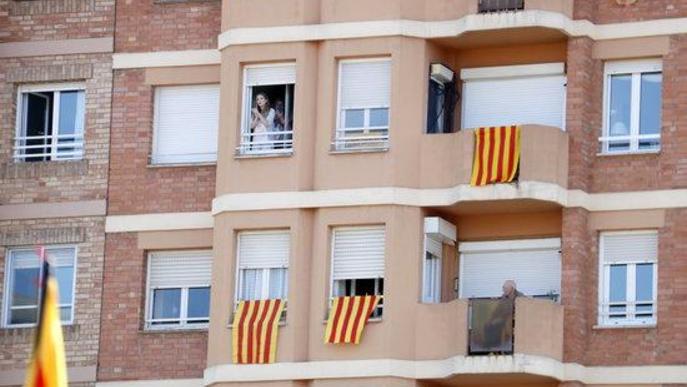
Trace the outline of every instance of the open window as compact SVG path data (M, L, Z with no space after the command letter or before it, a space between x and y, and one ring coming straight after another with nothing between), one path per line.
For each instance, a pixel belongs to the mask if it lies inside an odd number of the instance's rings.
M19 88L17 107L17 123L16 136L14 140L14 161L27 162L82 159L84 151L83 147L85 111L85 95L84 86L79 84L58 84L50 85L23 86Z
M432 64L430 67L430 74L428 90L427 117L427 133L450 133L453 131L455 106L458 98L456 90L455 76L453 71L447 67L441 64Z
M442 302L442 291L445 280L449 280L448 276L455 278L456 260L455 254L450 253L451 251L455 252L454 248L457 235L455 226L449 222L439 217L426 217L424 221L423 281L422 300L423 303L438 303ZM453 255L453 259L444 259L451 255ZM452 298L448 293L445 298Z
M258 154L289 153L293 151L294 117L294 109L296 68L294 63L286 63L282 64L256 65L246 66L244 70L244 104L239 145L236 153L243 154Z

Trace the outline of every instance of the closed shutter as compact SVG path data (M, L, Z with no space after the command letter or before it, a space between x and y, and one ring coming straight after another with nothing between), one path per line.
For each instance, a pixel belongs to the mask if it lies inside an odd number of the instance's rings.
M519 76L488 79L469 79L464 81L463 90L463 123L462 128L473 128L517 124L537 124L564 128L564 120L565 88L566 78L564 74Z
M210 162L216 161L219 106L219 85L194 85L187 86L157 87L155 95L155 134L152 162L157 164L174 163Z
M11 252L13 269L38 268L41 266L39 260L37 248L35 249L11 250ZM75 248L71 247L61 247L59 248L52 248L46 249L46 256L53 267L74 266Z
M643 262L652 262L657 260L658 240L657 232L653 231L640 233L601 234L602 246L603 262L608 263L616 263L620 262L624 263Z
M244 269L287 268L288 266L290 247L290 235L288 231L268 231L266 232L241 232L238 236L238 248L239 268Z
M179 252L162 252L152 253L149 258L149 288L182 287L202 287L209 286L211 281L212 259L212 251L181 251Z
M385 59L383 60L361 61L342 61L340 69L340 109L361 108L389 107L390 101L390 83L391 59Z
M284 85L289 84L295 84L296 72L295 64L282 64L278 65L247 67L245 71L245 85L249 86Z
M443 244L442 242L432 238L426 236L425 241L426 251L430 252L433 255L437 257L442 257Z
M460 295L465 298L482 297L497 297L502 295L502 286L505 281L511 279L516 281L518 290L528 296L543 296L551 293L560 294L561 280L560 240L556 239L528 240L525 246L519 246L517 241L510 241L467 243L461 244ZM479 245L480 249L470 249L475 245Z
M333 280L352 279L375 278L384 278L384 272L385 230L383 226L375 226L371 227L347 227L335 228L333 232Z

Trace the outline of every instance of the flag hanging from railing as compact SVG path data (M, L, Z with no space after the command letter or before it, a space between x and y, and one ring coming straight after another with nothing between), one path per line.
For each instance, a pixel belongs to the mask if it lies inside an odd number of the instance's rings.
M277 299L263 300L240 301L236 310L232 327L232 356L234 364L263 364L275 362L276 357L277 341L280 316L284 308L284 301Z
M68 387L67 373L62 330L58 302L58 287L57 282L50 272L50 265L45 256L45 248L40 246L38 255L42 265L42 274L40 279L41 297L38 323L36 329L35 341L32 356L27 371L25 382L25 387Z
M510 126L490 127L489 128L483 127L475 130L475 146L473 166L471 182L471 186L480 186L489 184L510 182L515 179L518 169L520 158L520 127L515 125Z
M363 330L371 314L372 314L380 300L381 296L349 296L334 298L331 307L325 333L324 343L337 344L349 343L358 344L361 338Z

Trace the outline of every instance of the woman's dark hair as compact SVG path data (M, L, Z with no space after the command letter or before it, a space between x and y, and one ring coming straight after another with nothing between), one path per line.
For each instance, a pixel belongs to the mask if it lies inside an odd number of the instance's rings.
M264 92L260 92L256 94L255 99L255 106L261 114L263 114L269 111L271 107L269 97ZM257 97L262 95L264 99L265 97L266 102L265 106L263 110L261 110L259 105L257 103Z

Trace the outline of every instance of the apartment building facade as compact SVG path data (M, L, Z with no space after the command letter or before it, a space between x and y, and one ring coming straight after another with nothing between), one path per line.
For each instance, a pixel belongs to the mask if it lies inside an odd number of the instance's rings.
M28 1L0 1L9 28L0 30L3 107L0 112L2 168L2 312L0 385L17 385L30 347L30 307L16 278L30 276L31 246L49 244L77 285L63 313L74 315L65 330L72 382L109 386L526 386L659 386L687 384L687 268L680 253L687 245L687 175L684 161L687 150L687 2L678 0L531 0L509 1L459 0L284 0ZM274 364L233 364L232 324L240 301L276 298L288 303L279 323ZM514 182L472 186L474 159L507 138L475 136L476 127L518 126L520 151ZM358 344L326 344L324 337L333 297L375 294L381 298ZM505 280L514 280L524 296L515 301L512 331L479 330L480 306L500 297ZM73 99L73 130L62 133L62 100L65 94ZM42 133L31 120L53 123ZM483 342L497 343L498 350L484 349Z

